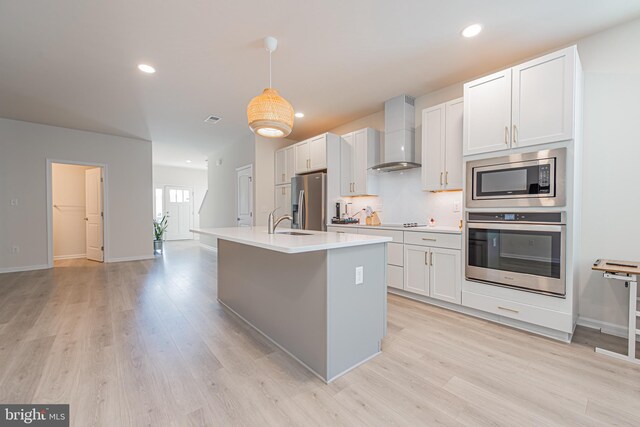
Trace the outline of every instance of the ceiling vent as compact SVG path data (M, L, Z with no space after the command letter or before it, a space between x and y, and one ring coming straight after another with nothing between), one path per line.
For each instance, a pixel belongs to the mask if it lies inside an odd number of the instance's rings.
M218 123L222 118L217 116L211 115L204 120L205 123L214 124Z

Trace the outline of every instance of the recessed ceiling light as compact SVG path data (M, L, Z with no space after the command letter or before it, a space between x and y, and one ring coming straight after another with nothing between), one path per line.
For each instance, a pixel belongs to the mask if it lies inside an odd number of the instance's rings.
M138 67L139 70L143 72L148 74L152 74L156 72L155 68L149 65L145 64L139 64Z
M295 117L299 118L303 118L305 116L304 113L300 112L296 112L295 115Z
M192 161L190 160L186 160L186 163L192 163Z
M469 38L477 36L482 30L482 26L479 24L472 24L467 27L462 31L462 35L467 38Z

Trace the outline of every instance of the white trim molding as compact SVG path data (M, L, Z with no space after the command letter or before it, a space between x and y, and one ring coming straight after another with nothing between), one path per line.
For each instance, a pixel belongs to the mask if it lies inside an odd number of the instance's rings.
M582 317L578 317L577 321L577 325L599 330L605 334L616 336L624 338L627 338L628 334L627 335L628 328L624 326L602 321L594 319Z
M71 255L58 255L53 257L54 261L56 260L75 259L79 259L86 258L86 254L73 254Z
M51 268L49 265L45 264L39 264L41 265L24 266L18 267L14 267L0 268L0 273L6 273L23 272L30 271L47 269Z
M110 263L125 262L133 261L148 260L155 259L155 255L149 255L145 256L136 256L128 257L110 258L105 260L106 263Z

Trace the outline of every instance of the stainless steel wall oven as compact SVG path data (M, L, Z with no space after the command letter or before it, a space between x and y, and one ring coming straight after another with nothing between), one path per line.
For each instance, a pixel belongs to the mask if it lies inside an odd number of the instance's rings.
M467 279L562 297L566 295L565 271L566 227L565 212L521 212L517 213L493 212L467 212L466 243L467 247L465 273Z

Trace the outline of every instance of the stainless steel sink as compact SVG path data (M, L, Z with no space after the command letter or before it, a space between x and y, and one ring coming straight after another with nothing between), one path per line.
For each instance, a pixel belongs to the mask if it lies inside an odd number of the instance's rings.
M301 236L312 235L311 233L305 233L294 231L285 231L281 232L277 232L274 234L284 234L297 236Z

